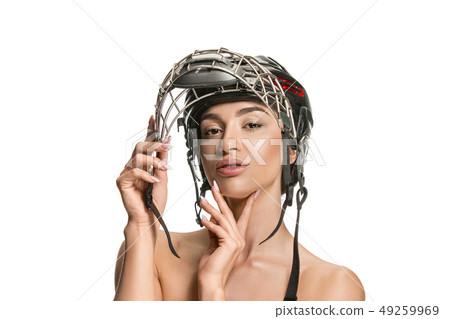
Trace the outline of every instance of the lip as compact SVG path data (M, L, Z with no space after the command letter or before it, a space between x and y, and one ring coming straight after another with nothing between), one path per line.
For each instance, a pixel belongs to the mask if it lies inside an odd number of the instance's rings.
M234 176L239 174L243 172L248 166L249 165L244 165L240 166L234 166L224 167L217 169L217 170L220 175L227 176Z
M218 162L216 168L219 169L223 167L223 166L230 165L234 166L239 165L243 165L247 166L248 164L249 163L244 163L241 159L232 157L227 157L229 158L224 158L224 159Z
M225 158L217 163L217 170L220 175L227 176L233 176L237 175L241 173L247 168L249 163L247 163L242 160L238 158L232 157L227 157L229 158ZM223 167L226 166L228 167Z

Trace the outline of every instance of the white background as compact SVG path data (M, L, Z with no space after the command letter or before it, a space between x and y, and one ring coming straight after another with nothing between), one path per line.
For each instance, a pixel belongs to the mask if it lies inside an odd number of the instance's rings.
M449 207L448 93L449 73L448 11L445 1L287 1L277 3L273 1L105 1L3 1L0 6L0 136L2 149L1 164L1 300L19 312L34 313L37 308L67 311L66 304L73 310L95 305L99 315L114 297L113 277L115 260L127 218L115 181L131 153L132 145L142 134L154 109L158 85L173 64L196 49L225 48L250 55L268 55L279 61L303 84L310 97L315 123L311 137L316 147L305 168L309 196L302 211L300 241L307 249L325 260L349 267L359 276L366 290L367 300L379 304L443 304L448 298L449 275L448 241ZM164 218L171 231L191 231L199 229L194 220L194 190L186 159L183 135L174 130L169 189L168 211ZM296 205L289 208L285 221L293 233ZM33 302L34 307L17 306L19 302Z

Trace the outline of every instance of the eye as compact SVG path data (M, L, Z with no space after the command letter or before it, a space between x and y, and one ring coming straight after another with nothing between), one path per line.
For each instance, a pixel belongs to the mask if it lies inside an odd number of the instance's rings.
M250 127L251 125L250 130L253 130L262 126L262 124L256 123L247 123L246 126L249 125Z
M212 132L220 131L221 130L215 128L213 129L209 129L204 131L204 134L205 136L210 135L216 135ZM211 132L214 134L209 134Z
M246 127L248 126L251 131L255 130L255 129L260 127L264 125L260 124L261 123L255 123L249 122L251 123L247 123L244 127ZM214 128L213 129L209 129L204 131L204 135L206 136L211 135L215 135L219 132L217 131L221 131L220 129Z

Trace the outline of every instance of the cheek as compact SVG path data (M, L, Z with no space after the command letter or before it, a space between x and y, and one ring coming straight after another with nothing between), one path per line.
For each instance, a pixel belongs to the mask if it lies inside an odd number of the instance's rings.
M252 158L255 162L255 169L257 169L259 174L264 175L269 174L272 178L274 174L279 174L281 171L282 157L281 148L280 144L282 143L281 134L278 130L274 129L273 131L268 132L266 131L264 135L267 137L260 137L265 140L255 154L253 151ZM257 141L253 141L253 145L257 145ZM256 148L253 150L256 151Z
M270 169L272 171L279 171L282 163L282 158L281 147L272 141L272 144L269 139L268 141L264 143L259 152L261 157L266 163L265 167L266 169Z
M200 162L203 167L205 173L207 173L209 171L209 167L211 162L211 157L215 156L214 155L214 151L212 146L201 146L200 149Z
M215 166L218 161L223 159L223 155L219 152L218 153L219 147L217 139L212 139L210 140L206 139L201 142L199 150L200 154L200 162L202 166L208 180L212 178L211 174L216 170Z

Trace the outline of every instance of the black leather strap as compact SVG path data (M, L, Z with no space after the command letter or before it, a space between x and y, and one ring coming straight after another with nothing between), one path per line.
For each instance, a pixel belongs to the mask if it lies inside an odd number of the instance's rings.
M260 245L272 237L278 230L282 223L286 208L288 204L288 202L286 199L283 204L280 217L278 222L275 228L272 232L266 239L259 243L259 245Z
M167 237L169 246L171 251L176 257L180 258L180 257L176 252L172 244L170 234L164 221L161 215L156 207L153 202L152 190L153 188L153 183L149 183L146 192L146 196L145 201L147 209L151 210L153 213L157 218L162 226Z
M296 223L294 240L293 249L293 259L290 277L289 280L288 285L284 299L284 301L297 301L297 291L299 280L300 266L300 262L298 248L298 234L300 211L303 204L306 199L307 195L307 189L303 186L303 191L302 198L299 197L301 190L299 189L296 196L297 202L297 216Z

